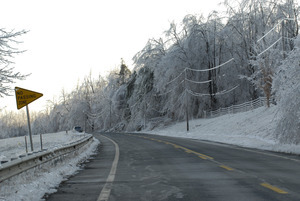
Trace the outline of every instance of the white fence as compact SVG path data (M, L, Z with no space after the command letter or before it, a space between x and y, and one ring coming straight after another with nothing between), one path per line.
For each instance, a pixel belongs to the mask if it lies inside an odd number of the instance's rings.
M204 111L204 118L211 118L224 115L227 114L232 114L236 113L249 111L266 105L266 97L259 97L259 98L254 100L237 105L233 105L229 107L223 108L219 108L218 110L210 111Z

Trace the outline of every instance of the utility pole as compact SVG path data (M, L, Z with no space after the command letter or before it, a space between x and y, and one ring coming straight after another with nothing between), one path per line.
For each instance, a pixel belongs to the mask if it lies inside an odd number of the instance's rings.
M284 28L285 28L284 24L284 20L283 19L281 23L282 27L282 44L283 58L284 60L286 58L285 51L286 47L285 46L285 38L284 34L285 34Z
M85 118L84 123L84 131L87 132L87 125L88 115L86 114L84 114L84 120Z
M144 95L144 110L143 108L144 112L144 130L146 127L146 114L147 106L145 98L146 94L146 90L145 88Z
M110 105L110 111L109 124L109 128L111 128L111 123L112 109L112 101L110 100L109 99L110 103L109 101Z
M188 105L188 99L187 88L186 84L187 76L187 72L185 68L185 77L184 81L185 95L185 100L186 98L185 103L186 115L186 119L187 131L189 131L189 120Z

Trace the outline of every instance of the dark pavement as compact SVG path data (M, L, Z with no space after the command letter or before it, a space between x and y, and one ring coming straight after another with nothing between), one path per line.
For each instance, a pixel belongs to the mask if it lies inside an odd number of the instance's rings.
M46 199L55 201L66 200L79 200L83 201L94 200L124 201L173 200L191 201L202 200L231 200L243 201L250 200L300 200L300 177L299 173L300 163L300 156L281 154L237 147L228 145L188 139L139 134L95 134L94 136L100 140L99 153L85 165L84 169L61 184L57 193L52 194ZM116 174L111 175L111 169L115 154L115 146L106 136L118 144L120 151ZM108 199L100 195L101 191L105 185L109 190ZM113 178L113 182L107 182L108 175Z

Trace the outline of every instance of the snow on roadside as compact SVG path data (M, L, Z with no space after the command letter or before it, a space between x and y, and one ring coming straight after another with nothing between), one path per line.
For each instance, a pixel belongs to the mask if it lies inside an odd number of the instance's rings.
M22 137L18 137L3 139L0 140L0 161L1 161L5 160L10 161L11 158L17 158L18 156L26 153L25 141L25 137L24 136ZM68 144L76 141L80 139L84 136L84 133L77 133L70 131L68 133L64 131L64 132L53 133L47 134L43 134L42 137L43 145L43 149L48 149L48 150L57 148L61 147L65 144ZM40 139L40 135L33 135L33 137L34 151L38 151L41 150ZM30 152L31 151L29 138L27 135L27 141L28 151Z
M186 122L182 122L163 128L158 128L151 131L147 131L147 133L169 136L180 137L212 141L236 145L245 147L254 148L272 151L300 154L300 145L286 144L280 144L275 138L275 130L278 120L277 113L278 111L277 106L272 105L271 108L261 107L254 110L235 114L229 114L214 118L204 119L199 119L190 121L190 131L186 132Z
M34 168L1 183L0 188L0 201L18 200L23 201L38 201L43 200L42 197L47 193L52 193L56 191L56 187L67 177L76 173L80 168L78 164L88 159L95 153L100 142L96 138L89 146L85 146L81 153L78 155L74 152L75 155L72 157L63 158L60 162L50 162L43 164L38 167ZM56 144L57 147L63 146L61 145ZM58 141L54 137L53 141ZM78 140L78 138L74 137L73 142L75 138ZM56 136L52 134L48 135Z

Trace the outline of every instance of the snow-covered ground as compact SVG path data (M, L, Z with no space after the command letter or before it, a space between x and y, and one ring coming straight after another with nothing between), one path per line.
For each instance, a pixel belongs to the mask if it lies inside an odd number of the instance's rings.
M13 138L1 139L0 142L0 161L10 161L12 157L13 158L17 158L18 156L26 153L25 138L26 137L15 137ZM61 147L65 145L76 141L82 138L86 134L82 133L78 133L70 131L69 130L67 134L65 130L64 132L45 134L42 135L43 149L47 149L49 150ZM34 151L41 151L40 135L33 135L33 143ZM31 152L30 143L29 137L27 135L27 140L28 152Z
M271 108L261 107L251 111L234 114L230 114L208 119L199 119L190 121L190 131L186 132L186 122L182 122L163 128L158 128L146 133L153 134L198 139L213 141L237 145L245 147L274 151L298 154L300 154L300 145L284 144L279 143L275 138L275 129L278 121L277 106L271 105Z
M56 187L69 175L75 174L80 168L78 164L83 161L87 160L95 152L99 142L96 138L90 146L86 146L79 155L75 155L72 157L64 158L61 163L49 162L32 169L10 179L5 181L0 184L0 201L40 201L45 193L52 193L56 191L55 187ZM89 134L82 134L70 132L69 133L63 132L43 135L43 148L50 150L55 149L79 140ZM10 157L15 157L26 152L24 144L24 137L20 137L16 138L12 138L3 140L0 141L0 152L2 160L10 159ZM40 150L40 136L33 136L34 150Z

